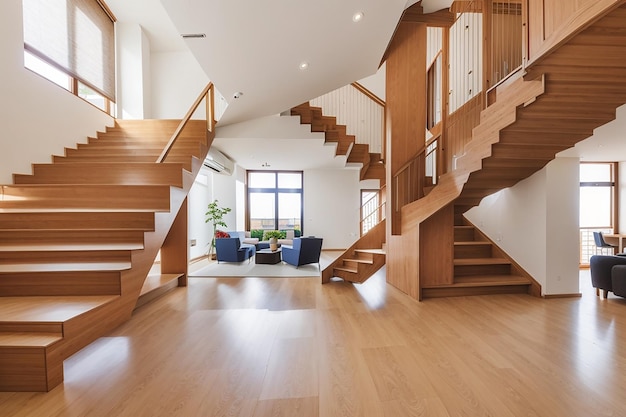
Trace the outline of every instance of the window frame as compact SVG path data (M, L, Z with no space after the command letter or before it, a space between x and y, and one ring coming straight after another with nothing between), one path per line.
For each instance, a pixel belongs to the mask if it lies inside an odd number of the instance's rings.
M290 170L284 171L278 170L274 171L262 170L246 170L246 216L245 220L246 226L246 230L251 230L251 220L250 193L274 193L274 199L275 210L274 215L274 229L263 229L266 230L281 230L279 227L279 215L280 211L279 202L279 194L300 193L300 232L302 233L304 229L304 175L303 171L294 171ZM272 172L275 176L275 187L271 188L259 187L250 187L250 176L255 173L262 173L267 174ZM278 174L291 174L299 174L300 176L301 188L279 188Z

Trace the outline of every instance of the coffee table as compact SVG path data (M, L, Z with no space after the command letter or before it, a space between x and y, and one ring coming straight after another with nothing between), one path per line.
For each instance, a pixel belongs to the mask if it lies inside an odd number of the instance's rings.
M275 251L271 251L270 249L263 249L256 252L255 259L255 264L277 264L281 262L281 248L279 248Z

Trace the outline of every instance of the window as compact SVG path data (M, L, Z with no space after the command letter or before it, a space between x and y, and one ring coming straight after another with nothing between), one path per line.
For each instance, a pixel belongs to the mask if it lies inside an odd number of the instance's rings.
M114 18L106 6L99 0L23 0L23 23L24 29L25 67L37 73L104 110L111 113L110 103L115 101L115 79Z
M365 235L368 231L379 223L381 217L382 217L380 212L381 208L379 201L379 190L361 190L361 236Z
M262 171L248 171L247 225L249 230L261 229L266 230L302 230L302 209L303 195L302 172Z
M614 232L615 216L615 193L616 163L580 163L580 186L579 221L581 245L580 258L581 265L589 264L589 258L600 251L596 248L592 233L598 231L609 234Z

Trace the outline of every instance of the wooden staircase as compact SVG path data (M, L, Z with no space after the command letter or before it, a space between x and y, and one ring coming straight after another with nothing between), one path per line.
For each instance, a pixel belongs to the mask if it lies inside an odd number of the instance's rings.
M527 273L514 262L481 232L472 225L454 226L454 230L453 285L427 285L422 287L422 297L427 298L457 296L512 293L530 293L540 295L541 287Z
M308 101L291 109L291 115L300 117L301 124L311 124L311 132L325 132L325 143L331 143L336 144L336 155L342 155L347 156L347 163L361 163L360 180L374 179L380 181L380 186L384 188L386 175L385 166L380 153L369 153L369 145L355 143L355 136L346 134L346 126L337 124L335 117L323 116L321 108L310 106ZM358 283L362 283L382 267L385 263L386 256L383 248L385 240L384 220L376 226L343 253L331 264L322 271L322 283L328 283L334 277L342 278L343 280Z
M466 224L461 214L479 203L486 196L517 183L541 169L561 151L592 135L594 129L615 119L615 109L626 102L626 6L620 6L596 21L527 69L524 79L511 77L510 81L496 88L496 101L481 113L480 123L473 131L473 139L466 147L466 154L457 161L457 169L442 176L438 184L429 195L402 208L402 230L409 230L418 225L449 204L453 204L454 220L449 222L455 231L452 281L434 286L428 282L420 282L423 297L491 293L518 292L525 286L530 293L541 294L535 282L522 282L521 268L515 267L491 246L483 244L484 239L469 238L477 233L465 231ZM489 252L493 254L489 257L483 257Z
M370 277L384 265L386 261L385 247L386 233L386 221L382 220L359 239L349 248L345 251L334 261L322 270L322 283L329 283L333 277L341 278L346 281L357 283L362 283Z
M34 164L32 175L15 174L13 185L0 186L0 391L49 391L63 381L63 360L130 318L141 297L153 298L160 288L186 284L186 257L183 265L172 260L172 243L181 243L180 230L185 229L182 244L186 251L186 197L213 138L207 134L205 121L190 121L164 163L155 163L180 121L162 121L156 120L119 121L113 127L73 149L66 149L65 156L54 156L52 164ZM160 249L162 261L160 273L149 274Z
M347 162L352 163L361 163L360 180L373 179L379 180L381 187L385 184L385 168L380 153L369 153L369 145L355 143L355 136L346 134L346 125L337 125L335 117L329 116L324 116L320 107L311 107L308 101L291 109L291 115L300 117L301 124L311 124L311 132L323 132L325 135L325 143L329 143L336 144L336 156L340 155L347 156Z

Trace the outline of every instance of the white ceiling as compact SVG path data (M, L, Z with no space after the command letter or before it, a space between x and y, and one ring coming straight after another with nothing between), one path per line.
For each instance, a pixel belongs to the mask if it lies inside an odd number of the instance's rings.
M229 140L228 125L275 115L293 106L375 73L380 61L404 8L418 2L413 0L320 0L305 2L290 0L271 0L243 3L232 0L106 0L119 22L139 23L148 37L153 51L191 50L207 75L230 103L220 122L220 137L214 143L246 169L258 169L260 163L275 161L270 169L304 169L302 165L333 167L343 165L345 159L333 158L334 147L313 147L311 137L273 138L252 131ZM619 120L598 130L594 137L559 155L580 157L584 160L626 160L626 143L621 134L626 130L626 111L621 108ZM449 7L453 0L422 0L425 13ZM205 33L207 38L182 40L181 33ZM351 20L356 11L364 12L364 19L357 24ZM298 68L302 61L308 62L309 68L303 71ZM236 100L231 98L235 92L244 92L243 96ZM292 155L306 155L304 159Z

